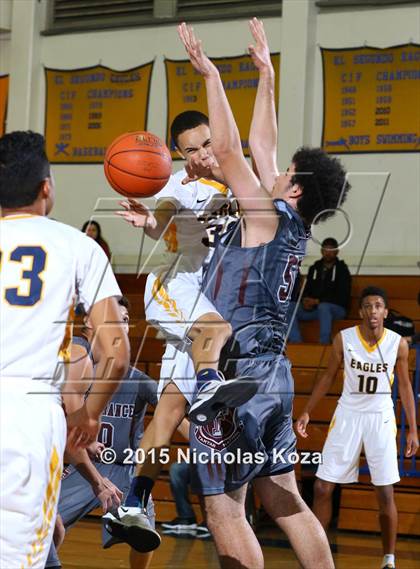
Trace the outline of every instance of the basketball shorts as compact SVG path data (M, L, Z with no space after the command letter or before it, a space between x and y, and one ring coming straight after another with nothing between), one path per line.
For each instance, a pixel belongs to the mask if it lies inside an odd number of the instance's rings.
M184 340L189 330L195 321L206 313L218 313L214 306L201 291L202 277L202 269L194 273L179 272L173 277L165 279L163 274L150 273L147 278L145 290L145 306L146 320L155 326L164 334L166 338Z
M190 340L185 341L188 331L196 320L207 313L218 313L214 306L201 291L202 269L194 273L179 272L162 285L161 275L150 273L146 281L145 300L146 320L162 332L167 342L166 349L162 359L158 397L168 383L173 381L190 404L196 385L196 379L193 363L190 354Z
M328 435L322 451L322 461L317 470L316 476L323 480L338 483L353 483L358 481L360 455L363 448L365 453L370 473L372 483L376 486L380 486L394 484L400 480L398 468L396 436L397 431L394 410L391 408L385 411L375 413L357 412L338 405L331 422Z
M236 363L237 374L246 375L259 382L259 386L257 394L245 404L234 410L222 410L213 422L203 426L190 425L190 460L192 481L191 485L194 492L203 495L213 495L229 492L237 489L256 477L271 476L293 471L293 459L289 460L290 455L296 452L295 444L296 440L292 425L293 381L290 361L282 355L265 354L251 359L241 360Z
M10 569L19 569L29 567L36 569L44 568L54 529L62 470L62 461L66 440L66 424L60 396L57 391L46 383L29 379L0 377L0 413L2 425L0 433L0 477L1 483L0 514L0 567ZM34 393L34 389L42 392Z
M93 510L101 506L99 499L95 495L91 486L79 473L72 465L65 470L63 477L60 497L58 507L58 512L61 516L64 526L66 530L90 513ZM128 465L95 463L96 468L102 476L107 478L123 492L124 496L123 501L129 490L132 477L132 470ZM57 552L53 543L52 543L45 568L60 567L60 562ZM148 518L152 526L155 527L155 515L153 502L150 497L147 508ZM107 547L114 538L112 536L102 524L102 541L103 547Z

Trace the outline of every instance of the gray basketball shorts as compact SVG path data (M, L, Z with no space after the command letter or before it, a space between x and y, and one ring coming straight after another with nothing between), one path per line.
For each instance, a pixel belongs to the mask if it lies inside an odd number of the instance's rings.
M60 514L66 530L90 513L93 510L101 506L100 502L95 495L91 486L79 473L74 467L70 466L64 472L61 487L61 491L58 506L58 514ZM132 477L132 468L126 465L116 464L109 464L95 463L96 468L102 476L107 478L123 492L124 496L124 500L130 488ZM61 565L54 544L52 543L45 568L61 567ZM152 526L155 527L155 513L152 499L150 498L148 502L148 517ZM112 538L112 537L102 524L102 542L104 548Z
M293 463L287 458L297 450L295 446L296 438L293 430L292 413L294 384L289 360L282 355L265 354L246 360L238 360L236 367L236 374L249 376L254 380L259 382L259 389L255 396L242 406L234 410L222 410L213 422L203 426L190 425L190 444L191 486L194 492L203 495L213 495L233 491L255 478L285 473L293 470Z

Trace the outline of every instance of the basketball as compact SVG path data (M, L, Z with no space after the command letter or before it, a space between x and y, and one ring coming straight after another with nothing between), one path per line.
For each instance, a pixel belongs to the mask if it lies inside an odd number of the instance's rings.
M123 134L114 140L108 148L105 157L104 164L105 176L114 190L127 197L148 197L156 194L165 186L172 172L172 161L170 152L164 142L158 136L146 131L138 131Z

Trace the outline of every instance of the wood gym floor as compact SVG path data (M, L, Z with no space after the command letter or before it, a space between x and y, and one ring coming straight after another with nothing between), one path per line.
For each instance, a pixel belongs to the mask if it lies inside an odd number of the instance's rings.
M125 545L117 545L107 550L102 549L100 543L100 523L96 520L85 520L76 525L68 534L60 552L63 569L125 569L129 567L128 560L129 547ZM219 567L212 539L200 539L180 536L176 537L165 535L161 546L155 553L149 569L215 569ZM341 531L331 533L330 538L337 569L379 569L382 556L380 539L379 535ZM267 569L298 569L299 565L293 553L280 533L271 528L260 531L258 535L263 548ZM397 569L420 569L420 543L418 539L400 537L397 544Z

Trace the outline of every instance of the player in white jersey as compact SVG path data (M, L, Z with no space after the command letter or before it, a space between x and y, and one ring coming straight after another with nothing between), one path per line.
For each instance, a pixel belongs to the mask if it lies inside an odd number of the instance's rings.
M201 291L202 267L210 255L206 241L209 237L208 232L223 231L223 223L228 223L226 216L218 219L218 211L228 206L227 187L223 184L207 178L191 179L189 165L200 163L202 168L214 171L215 160L212 153L208 118L198 111L188 111L177 116L171 126L171 135L179 153L186 161L186 168L172 176L167 184L156 196L156 207L153 213L145 206L133 200L120 202L127 210L117 213L134 226L144 228L146 234L157 240L163 237L166 243L166 255L163 264L148 276L145 293L146 319L164 332L167 343L162 362L159 390L160 398L152 419L140 444L146 456L145 462L137 467L130 498L124 505L133 509L118 522L110 522L117 537L126 538L124 526L130 522L130 515L137 516L139 504L144 513L152 487L161 470L160 454L154 462L149 451L153 449L166 451L170 445L173 434L185 415L187 404L192 402L197 382L200 386L199 394L188 412L191 420L208 422L214 419L222 406L231 407L239 406L255 394L258 387L257 382L242 382L239 390L237 382L240 378L222 382L218 369L220 352L231 335L231 328ZM149 525L146 515L139 515L144 521L146 532ZM136 549L136 536L129 543ZM154 543L154 533L150 532L151 543ZM211 396L212 404L205 406Z
M43 568L50 544L54 527L66 436L66 423L60 392L64 377L63 368L68 356L71 337L71 311L77 294L90 314L101 348L101 371L92 388L93 399L67 416L69 435L76 447L85 447L96 439L102 410L126 371L129 359L129 347L123 328L119 323L119 311L116 298L121 294L107 259L100 247L78 230L46 218L54 203L55 190L42 136L31 132L15 132L0 138L1 271L0 276L0 354L0 402L1 408L0 475L2 486L0 513L0 566L10 569L26 567Z
M202 267L210 257L208 243L229 224L229 216L218 217L221 211L225 212L229 205L228 190L224 184L208 178L190 179L185 168L172 176L166 186L155 196L156 204L153 213L145 206L133 200L120 202L127 211L116 212L134 226L143 228L148 236L156 240L165 239L166 251L161 265L150 273L147 279L145 294L146 319L162 331L167 341L166 350L162 360L161 379L158 392L171 392L171 433L175 430L185 412L186 401L191 404L196 387L196 373L199 384L203 378L208 384L191 406L189 416L192 421L207 422L213 420L220 408L219 402L231 407L240 405L255 393L254 384L243 382L240 391L236 387L235 381L221 382L218 370L220 352L231 334L231 328L201 291ZM208 117L197 111L186 111L175 118L171 126L171 135L180 156L186 160L186 168L198 163L214 175L214 157L212 153ZM218 392L217 402L213 396L211 407L205 404L211 393ZM185 374L190 356L194 364L190 374ZM179 407L179 412L175 412L175 407Z
M397 374L399 392L409 428L406 440L406 458L415 455L419 445L416 423L414 398L408 371L408 346L406 340L396 333L384 327L383 322L387 315L387 297L384 291L376 287L368 287L361 293L360 306L361 325L343 330L335 337L327 370L316 385L302 415L296 421L297 432L304 437L308 436L306 430L312 410L329 390L340 367L344 361L344 383L343 390L333 417L322 453L322 464L318 466L313 509L326 530L330 524L332 513L332 493L336 483L345 484L357 482L360 456L363 447L369 468L372 483L375 487L379 508L384 556L381 568L395 569L395 549L397 530L397 514L392 485L400 480L398 470L396 436L397 430L391 394L395 368Z

